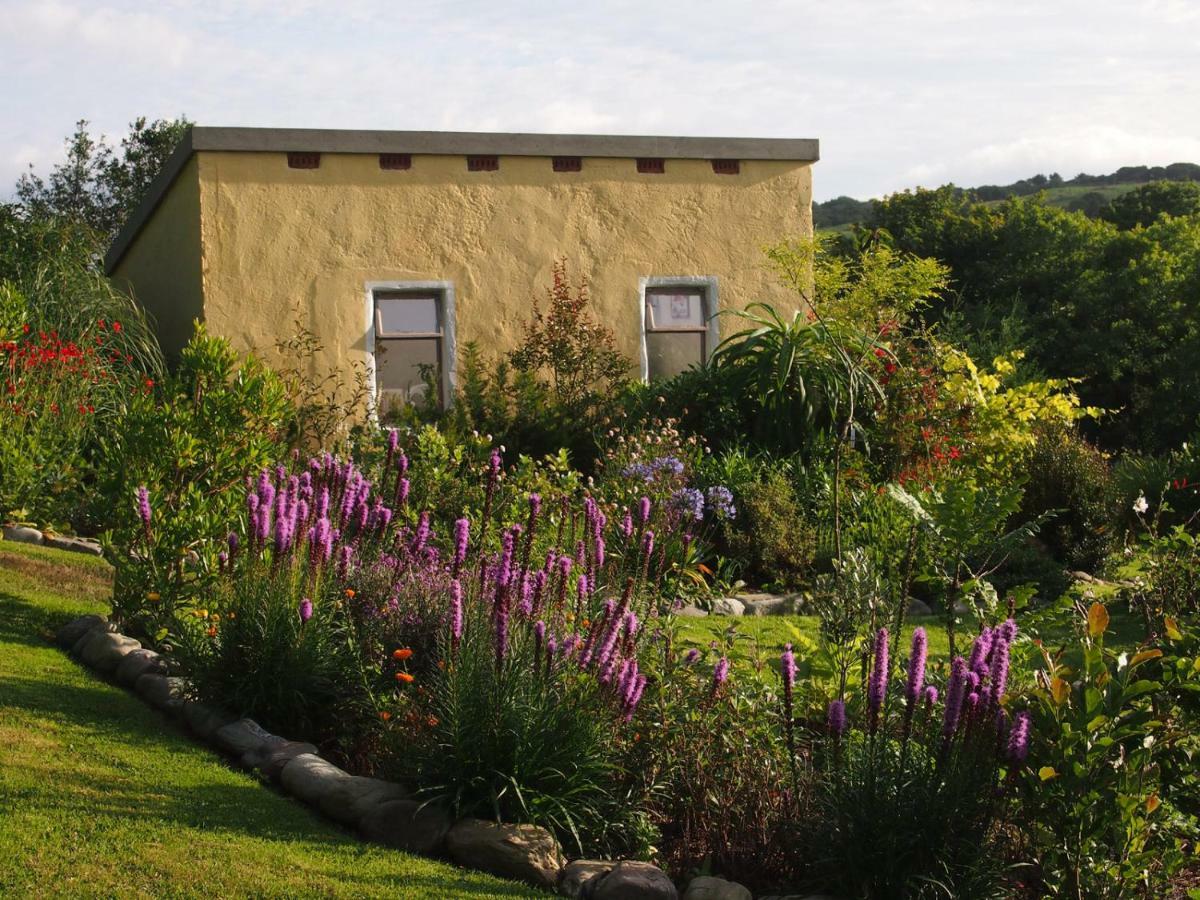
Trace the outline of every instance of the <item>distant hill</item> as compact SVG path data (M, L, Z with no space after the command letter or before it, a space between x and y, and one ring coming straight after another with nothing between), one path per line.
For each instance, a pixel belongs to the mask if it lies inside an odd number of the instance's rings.
M1041 174L1006 185L987 185L962 189L963 193L980 202L998 202L1016 196L1027 196L1044 192L1048 204L1095 216L1115 197L1139 186L1158 181L1187 181L1200 182L1200 165L1189 163L1175 163L1165 166L1125 166L1108 175L1090 175L1082 173L1070 179L1063 179L1057 172L1048 176ZM852 224L869 223L872 213L872 202L843 196L821 203L813 203L814 226L818 229L845 230Z

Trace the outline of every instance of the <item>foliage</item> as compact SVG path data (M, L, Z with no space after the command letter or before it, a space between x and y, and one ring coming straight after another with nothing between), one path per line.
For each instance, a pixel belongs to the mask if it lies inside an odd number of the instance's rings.
M85 225L94 232L97 248L114 235L139 202L190 124L186 119L148 121L140 117L129 125L130 131L122 138L119 152L111 146L103 135L96 137L89 132L87 120L78 121L75 132L66 140L66 161L53 167L46 180L32 171L21 176L16 187L16 196L29 215L40 220L60 219Z
M98 449L98 477L93 517L107 525L106 539L117 571L113 611L129 625L161 639L161 629L169 628L177 610L189 610L211 581L220 548L230 522L240 508L235 488L247 474L277 457L291 428L292 411L283 382L253 357L241 360L224 339L209 337L201 325L181 353L178 368L151 393L134 396L119 428L104 438ZM137 487L146 487L157 515L147 529L133 500Z
M1010 639L1016 634L1015 622L984 631L977 640L970 661L957 657L948 682L940 688L926 684L926 637L922 628L915 631L903 683L892 677L887 628L876 632L861 686L861 719L846 710L847 694L836 692L822 726L810 725L816 779L813 812L798 824L801 856L809 861L809 876L815 887L844 896L877 897L994 896L1001 892L1005 857L1012 849L1004 827L1011 814L1005 772L1024 758L1027 723L1021 713L1010 717L1005 702ZM781 664L785 688L795 672L789 648Z
M277 340L274 350L277 358L287 362L274 368L275 373L286 386L294 411L293 431L289 440L294 446L334 448L348 436L349 425L366 405L368 398L366 366L356 362L348 375L337 366L321 371L318 361L325 348L317 336L297 321L292 334Z
M1200 184L1193 182L1158 181L1140 187L1114 198L1099 215L1124 230L1152 225L1160 216L1194 216L1200 214Z
M1198 691L1194 641L1186 658L1171 656L1167 647L1152 646L1131 655L1106 649L1104 639L1110 618L1103 604L1096 603L1076 616L1077 636L1057 651L1038 647L1035 689L1031 692L1034 744L1031 754L1038 764L1021 770L1022 822L1039 848L1041 891L1050 896L1089 897L1162 896L1168 876L1185 862L1184 840L1197 838L1195 823L1173 801L1178 793L1195 790L1191 773L1172 784L1176 761L1188 758L1196 750L1194 732L1182 718L1175 696ZM1168 620L1168 634L1174 642L1183 637Z
M738 495L740 517L727 539L729 550L745 563L748 573L763 583L775 583L788 587L796 587L811 571L816 555L816 529L808 519L789 479L781 472L769 471L762 482L754 482L742 488Z
M163 363L144 315L131 299L112 288L104 279L68 260L51 268L42 268L22 282L0 284L0 519L11 516L57 527L91 528L84 509L91 490L96 444L122 427L122 419L134 399L152 389Z

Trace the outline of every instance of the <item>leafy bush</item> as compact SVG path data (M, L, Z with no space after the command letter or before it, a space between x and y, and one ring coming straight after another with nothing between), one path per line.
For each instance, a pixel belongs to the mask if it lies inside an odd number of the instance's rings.
M727 538L730 550L747 563L747 570L763 584L779 584L789 587L799 585L810 572L816 556L816 529L806 518L806 510L802 507L792 484L784 474L773 471L768 473L763 481L744 487L737 500L740 511L738 526Z
M1010 812L1005 773L1022 763L1028 750L1028 717L1022 712L1010 718L1005 702L1010 643L1017 631L1011 620L996 629L986 629L975 642L970 659L955 658L948 683L939 690L925 681L927 644L923 629L915 630L903 687L893 682L888 629L881 629L874 638L870 674L864 677L859 727L851 727L844 693L830 701L823 737L814 744L814 809L798 824L800 851L814 886L845 896L879 897L990 896L1000 893L1010 842L1005 829ZM788 648L781 665L787 698L795 678L795 663Z
M1093 572L1114 548L1117 529L1117 499L1108 459L1104 453L1090 444L1073 427L1060 424L1043 426L1037 431L1036 442L1025 469L1028 474L1021 509L1024 518L1033 519L1048 513L1052 516L1040 533L1040 537L1057 559L1075 568Z
M225 340L209 336L201 325L182 352L177 370L159 383L156 391L133 396L119 428L104 437L99 446L97 495L90 516L109 527L105 537L115 569L114 614L132 627L161 638L170 627L176 611L189 609L211 582L225 535L241 509L237 488L246 476L281 455L293 415L286 388L276 375L252 357L241 361ZM138 487L146 488L155 516L147 528L133 499Z
M1056 652L1040 646L1035 689L1030 693L1033 715L1031 755L1038 765L1020 769L1021 822L1038 848L1040 892L1049 896L1111 898L1139 895L1164 896L1168 877L1186 862L1184 844L1200 836L1195 823L1173 800L1195 809L1190 757L1196 751L1194 720L1185 719L1175 697L1193 695L1198 689L1194 640L1188 656L1170 658L1157 646L1133 654L1112 652L1103 645L1110 615L1102 604L1096 602L1076 619L1076 636ZM1168 619L1168 636L1177 641L1184 637Z

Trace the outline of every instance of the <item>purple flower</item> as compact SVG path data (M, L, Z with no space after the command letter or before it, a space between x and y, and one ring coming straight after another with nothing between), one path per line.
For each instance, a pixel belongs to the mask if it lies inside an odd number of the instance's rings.
M223 550L218 553L218 568L220 572L225 570L229 560L229 554Z
M797 674L797 668L791 643L785 645L781 658L780 664L785 693L785 696L790 696L794 686Z
M647 683L647 679L646 675L638 674L631 694L625 705L625 712L623 718L625 722L631 721L633 717L641 698L645 687Z
M470 523L468 518L459 518L455 524L455 547L453 559L454 572L459 572L466 557L469 541Z
M148 535L152 514L148 490L144 485L138 487L136 491L137 508L139 516Z
M387 450L389 463L398 446L399 440L399 434L396 428L392 428L388 430L387 441Z
M534 631L535 643L534 660L540 659L542 645L545 638L546 627L544 621L538 620L534 625L533 631Z
M670 506L679 516L697 521L703 520L704 514L704 496L700 490L693 488L681 488L674 493L670 500Z
M706 500L709 507L720 518L732 519L736 517L736 508L734 504L732 492L727 487L721 486L709 487L706 493Z
M299 616L302 623L305 623L311 619L313 612L313 605L311 601L308 597L304 597L300 602L299 607Z
M451 581L451 631L452 645L456 650L462 638L463 626L463 594L460 581L456 578Z
M1015 718L1008 738L1007 749L1007 756L1010 761L1018 765L1024 762L1028 754L1031 721L1030 714L1026 711L1021 711Z
M938 690L934 685L929 685L924 688L923 695L926 706L931 707L937 704L939 695Z
M945 715L943 725L943 735L947 740L956 732L960 719L965 691L967 684L967 662L962 656L956 656L952 662L950 679L947 688L945 707Z
M412 542L412 551L414 555L418 555L423 552L429 540L430 534L430 515L428 511L422 511L420 515L417 530Z
M410 484L408 478L400 478L397 485L396 498L395 506L399 507L403 507L407 502L410 490Z
M633 534L633 524L632 515L627 511L622 519L621 530L623 535L628 538Z
M605 543L602 537L597 537L594 542L594 550L593 552L596 570L603 568L605 560Z
M847 723L845 705L843 701L839 699L835 699L830 702L827 715L827 726L830 733L834 738L840 738L845 732Z
M879 716L886 693L889 672L888 643L888 628L880 628L876 635L874 645L874 667L868 684L867 693L870 732L874 733L878 725Z
M1014 619L1010 618L999 626L1000 635L1010 644L1015 640L1018 632L1018 626Z
M989 702L996 705L1000 704L1005 694L1009 669L1009 642L1001 635L992 648L992 656L990 673Z
M996 635L991 628L984 627L973 643L972 650L968 665L969 671L985 674L987 670L986 661Z
M653 480L654 474L652 467L645 463L639 462L635 462L625 467L622 471L622 476L629 478L636 478L645 482L649 482Z
M923 689L927 656L927 636L925 631L921 626L913 631L910 656L908 663L908 676L906 688L906 694L910 710L915 706Z
M640 521L643 525L648 522L650 518L651 507L651 503L648 497L643 496L640 500L639 505L639 513Z
M653 552L655 537L653 531L647 530L643 536L642 545L643 554L648 559Z
M701 656L701 653L698 649L692 648L685 655L683 662L684 666L690 666L698 662Z
M722 656L718 661L714 668L713 677L713 691L716 692L725 683L729 676L730 662L727 657Z
M234 557L237 552L239 544L239 537L236 532L230 531L227 537L227 542L230 558Z

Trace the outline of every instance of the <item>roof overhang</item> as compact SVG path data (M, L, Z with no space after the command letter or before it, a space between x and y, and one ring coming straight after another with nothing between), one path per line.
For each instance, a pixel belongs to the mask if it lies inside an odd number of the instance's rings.
M724 159L816 162L819 158L819 142L815 139L803 139L504 133L260 128L191 126L147 190L147 194L114 239L104 258L105 271L110 274L164 197L173 182L195 152L306 152L356 154L403 153L418 155L568 156L622 158Z

